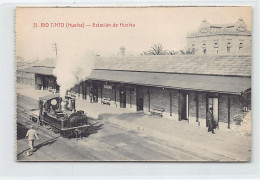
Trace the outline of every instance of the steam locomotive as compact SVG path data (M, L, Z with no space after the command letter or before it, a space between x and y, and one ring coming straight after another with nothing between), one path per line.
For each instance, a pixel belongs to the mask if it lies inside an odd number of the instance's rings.
M70 138L73 137L80 137L85 136L83 135L87 133L87 129L89 126L87 117L82 110L76 111L75 104L75 99L76 98L71 95L67 95L64 99L61 98L59 94L55 93L42 97L40 97L38 102L39 108L39 114L38 119L34 120L37 121L42 125L48 126L56 133L60 133L62 136Z

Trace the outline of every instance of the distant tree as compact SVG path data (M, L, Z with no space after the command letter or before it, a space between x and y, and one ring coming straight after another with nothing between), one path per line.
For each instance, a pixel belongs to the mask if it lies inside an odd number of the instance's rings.
M190 48L186 49L183 49L179 50L180 54L183 55L191 55L196 53L194 52L198 51L194 48Z
M167 51L167 55L175 55L179 54L179 52L174 50L170 50L172 51Z
M146 51L144 51L140 54L143 55L148 55Z
M167 51L163 50L163 47L161 43L157 43L159 44L154 44L151 48L150 50L142 52L141 55L167 55Z
M164 50L164 49L161 43L157 43L159 44L154 44L151 48L151 49L147 51L144 51L140 54L143 55L179 55L177 54L184 55L191 55L196 53L194 52L198 51L194 48L182 49L181 49L178 51L173 50L167 51L169 50Z

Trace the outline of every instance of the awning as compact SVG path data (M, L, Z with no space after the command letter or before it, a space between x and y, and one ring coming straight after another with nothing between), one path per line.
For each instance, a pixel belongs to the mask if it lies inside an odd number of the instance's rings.
M218 76L204 75L182 74L159 73L151 72L144 72L122 71L100 70L93 70L92 75L87 79L98 80L116 82L132 84L151 86L170 88L177 89L189 90L202 91L223 93L236 94L240 94L247 89L251 88L251 77L238 77Z
M20 71L30 73L40 74L45 75L53 75L53 69L55 68L50 67L34 66L32 67L25 68L23 69L18 70Z

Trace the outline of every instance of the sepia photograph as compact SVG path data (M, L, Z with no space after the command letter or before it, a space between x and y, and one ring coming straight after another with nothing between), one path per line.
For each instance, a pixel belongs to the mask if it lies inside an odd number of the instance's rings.
M252 151L251 85L252 39L252 8L248 6L207 6L181 7L175 6L141 7L40 7L18 6L15 13L15 51L16 117L15 121L16 129L16 161L81 161L166 162L250 162Z

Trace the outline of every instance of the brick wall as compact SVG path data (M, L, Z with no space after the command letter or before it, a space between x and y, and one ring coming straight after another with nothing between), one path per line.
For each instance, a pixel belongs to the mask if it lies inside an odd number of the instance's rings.
M163 116L169 117L170 115L170 90L168 89L159 88L155 88L151 87L150 90L150 105L151 111L154 108L162 108L164 109ZM146 92L145 94L147 94Z
M179 121L179 93L184 91L171 89L155 87L143 87L142 91L144 100L144 112L149 114L149 97L150 99L150 111L154 108L162 108L166 111L163 112L163 117L173 119ZM198 118L200 126L206 127L206 102L207 92L185 91L189 96L189 123L196 123L196 115L197 111L196 104L196 98L198 101ZM239 95L230 95L230 119L231 123L234 123L234 118L236 115L240 115L244 117L246 113L243 110L243 105L242 100ZM219 122L228 123L228 95L224 94L218 94L219 112ZM137 91L136 86L132 85L124 86L126 92L126 108L135 111L137 110L136 105ZM120 107L120 86L116 85L115 87L113 84L113 90L104 88L102 90L102 96L111 98L111 106ZM87 94L89 94L90 84L87 87ZM172 102L172 108L170 111L170 102ZM115 101L115 92L116 94L116 104ZM172 110L172 116L169 115ZM101 96L100 91L99 92L99 96ZM170 98L170 90L171 92L171 98Z
M189 91L188 93L189 97L189 102L188 100L189 104L189 123L196 123L196 92L192 91Z
M234 117L238 115L239 115L243 118L246 114L246 112L243 112L243 103L241 97L238 95L230 95L230 120L231 124L234 123ZM228 121L228 95L224 94L220 94L219 97L219 121L227 123Z
M136 88L134 85L132 88L133 90L131 94L131 108L134 112L135 111L137 110L136 103Z
M34 73L30 73L18 71L16 72L17 82L17 83L26 84L26 85L35 86L35 75Z
M103 87L103 92L102 90L103 94L103 98L108 98L112 101L116 100L115 99L114 93L113 89L104 88L104 84Z
M224 94L219 94L218 98L219 96L219 122L223 122L227 123L228 121L228 95Z
M179 91L177 90L172 89L171 91L172 95L172 117L171 115L172 119L179 121L178 120L179 117L178 114L179 109L178 111L179 105L178 107L179 97Z
M129 109L130 109L130 103L131 105L130 98L131 100L130 96L131 96L129 88L126 88L126 108Z
M241 116L243 119L247 113L248 112L244 112L243 109L243 105L241 97L237 95L231 95L230 98L230 102L231 106L230 111L230 119L231 123L234 123L234 120L236 116Z
M115 86L116 92L115 90L116 98L116 102L115 103L116 107L120 108L120 88L117 86Z
M144 111L145 113L149 113L149 98L148 90L151 91L152 89L153 88L143 87L144 102L144 107L143 105ZM150 106L150 109L152 107ZM150 103L151 106L151 102ZM151 98L151 95L150 96Z
M205 127L206 127L206 93L204 92L198 92L199 106L199 118L200 126Z

